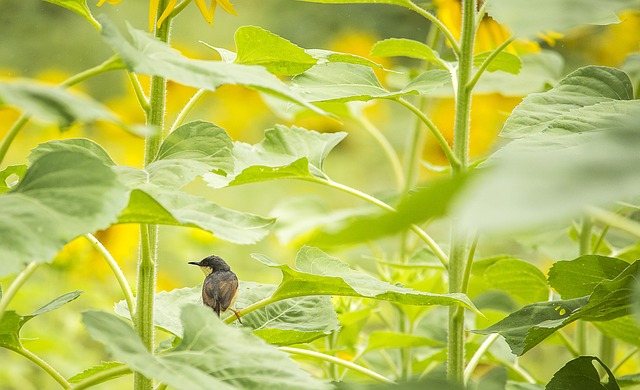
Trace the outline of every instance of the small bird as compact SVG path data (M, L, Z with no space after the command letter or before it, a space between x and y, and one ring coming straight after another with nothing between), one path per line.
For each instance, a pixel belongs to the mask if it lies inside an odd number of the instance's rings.
M220 313L230 310L234 313L241 325L242 323L238 312L231 307L236 299L238 292L238 280L236 275L231 270L228 264L220 257L213 255L205 258L198 262L189 262L188 264L200 266L206 276L203 284L202 293L203 303L211 308L220 318Z

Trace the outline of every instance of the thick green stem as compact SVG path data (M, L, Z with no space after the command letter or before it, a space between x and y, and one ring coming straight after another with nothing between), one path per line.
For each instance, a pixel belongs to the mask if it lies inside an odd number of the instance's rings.
M34 261L28 264L24 270L15 278L7 290L5 291L0 300L0 323L4 315L9 304L20 288L22 286L35 270L38 266L40 264Z
M154 330L153 319L156 277L158 234L158 225L141 224L140 229L140 252L137 273L137 281L136 312L134 316L134 326L144 345L148 351L152 352L154 344ZM146 122L148 127L154 129L145 138L145 166L151 163L157 154L162 140L165 114L166 84L166 78L152 75L149 102L149 110ZM134 389L139 390L151 390L153 386L153 381L136 372L134 376ZM155 28L155 37L164 42L169 42L171 17L160 26ZM160 0L158 6L156 20L160 17L170 0Z
M41 358L30 351L22 347L12 350L28 359L37 365L47 373L57 382L58 382L63 389L67 389L71 388L70 383L56 370L45 361Z
M367 376L380 382L388 384L395 384L395 382L373 371L343 359L338 358L334 356L324 354L314 351L297 348L287 347L278 347L281 351L296 355L309 357L325 361L342 366Z
M495 333L488 336L478 349L471 359L465 369L464 374L464 384L469 383L468 382L476 368L482 357L487 351L492 344L500 337L500 333Z
M459 60L456 75L456 108L454 124L454 134L453 151L457 164L452 164L452 172L454 176L464 174L467 169L469 144L471 101L472 90L469 86L473 62L473 54L476 26L476 18L477 0L462 0L462 23ZM464 308L457 306L452 306L449 310L447 373L448 380L453 383L463 383L464 373ZM451 249L449 267L449 293L462 293L466 282L463 278L468 277L465 272L468 259L468 239L467 234L457 221L453 219L451 230Z
M579 241L579 254L582 256L590 254L590 249L592 230L592 220L588 215L583 218ZM578 321L576 325L576 331L575 335L576 339L576 344L578 351L581 355L585 355L587 352L587 342L588 334L587 325L585 321Z

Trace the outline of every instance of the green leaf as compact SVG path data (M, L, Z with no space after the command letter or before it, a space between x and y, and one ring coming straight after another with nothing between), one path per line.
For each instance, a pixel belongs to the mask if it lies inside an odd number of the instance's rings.
M79 153L81 153L90 157L94 157L101 161L107 166L112 167L116 165L107 152L98 144L86 138L75 138L77 139L54 140L39 144L36 148L32 149L28 157L29 162L32 163L41 157L49 153L61 151L69 151Z
M421 42L409 39L404 39L392 38L377 42L372 48L371 53L372 56L390 57L395 56L402 56L424 60L442 69L447 69L448 65L440 58L439 53L427 45Z
M240 85L266 93L304 106L318 113L324 113L310 103L262 67L215 61L196 60L185 57L179 52L145 32L128 27L130 38L125 38L109 20L106 16L102 15L99 18L103 26L102 36L109 43L120 56L128 69L137 73L164 77L181 84L201 89L214 90L223 85Z
M628 387L640 384L640 373L635 373L637 374L624 375L617 378L617 381L620 387Z
M242 317L242 325L253 330L255 334L271 344L280 345L287 345L305 343L327 335L339 329L339 324L329 297L311 296L284 300L275 302L251 312ZM169 292L160 292L155 295L154 318L154 325L180 338L184 338L184 330L180 318L180 312L184 306L192 304L202 304L201 291L201 286L190 288L175 289ZM237 310L242 310L257 302L270 297L278 286L241 281L237 298L234 305ZM126 318L131 318L126 302L120 301L115 307L115 312ZM226 314L222 317L229 316L234 314Z
M433 69L422 73L418 76L410 81L401 91L402 94L411 94L428 95L447 84L451 84L451 76L448 71L437 69Z
M291 76L302 73L317 63L316 59L305 52L305 50L283 38L259 27L251 26L243 26L238 29L234 35L237 51L237 56L234 63L249 65L259 65L263 66L270 72L279 75L286 75Z
M417 348L418 347L429 347L442 346L442 343L432 339L422 336L408 334L388 331L375 331L370 333L366 349L366 351L371 351L379 349Z
M594 66L587 66L574 71L559 82L555 87L548 91L529 95L514 110L506 122L500 136L511 138L517 138L546 131L551 131L554 127L550 126L557 117L563 115L577 118L581 118L585 111L572 115L571 111L579 108L596 106L601 103L633 99L633 88L629 77L623 72L613 68Z
M640 194L640 171L634 168L640 165L640 133L631 122L637 122L640 112L640 101L628 102L635 105L637 114L614 118L601 118L607 123L603 130L554 135L540 134L512 141L497 152L487 161L484 174L480 175L465 188L456 203L458 208L456 213L464 225L495 232L504 233L528 229L550 223L561 222L583 214L587 206L605 206Z
M241 142L235 142L233 149L233 156L235 161L234 172L227 172L224 176L213 173L204 175L205 181L214 188L285 178L302 178L325 177L323 171L324 161L333 148L347 135L343 132L331 133L320 133L293 126L289 128L278 124L275 128L270 129L265 132L265 138L258 144L252 146Z
M402 6L404 7L411 8L412 4L410 0L300 0L306 2L318 3L333 4L359 4L363 3L374 4L389 4Z
M560 33L564 33L574 27L590 24L599 25L605 25L620 22L615 14L620 11L636 7L640 4L637 0L611 0L604 2L597 0L541 0L534 2L526 0L495 0L488 4L487 13L500 24L506 25L518 36L524 38L533 38L542 33L551 31Z
M87 4L86 0L43 0L45 1L59 6L68 9L73 12L83 17L90 23L100 31L101 27L97 20L93 17Z
M591 294L597 284L605 280L614 278L630 265L622 260L615 258L597 255L585 255L570 261L559 261L554 263L548 274L549 285L557 291L563 299L577 298Z
M592 323L596 328L606 336L613 339L617 339L640 348L640 328L631 316L624 316L606 321L596 321Z
M41 263L51 260L64 245L78 236L90 232L105 228L114 223L120 210L126 205L127 191L120 183L114 173L98 159L78 152L60 151L43 155L33 162L18 185L0 196L0 208L3 212L3 216L0 220L0 256L3 260L0 264L0 277L20 271L24 265L33 261Z
M501 71L517 75L520 71L522 67L522 62L518 56L502 50L497 56L492 59L486 70L490 72ZM474 56L473 61L474 66L478 67L482 65L487 58L494 52L492 51L485 51Z
M445 215L454 196L464 183L464 179L456 178L435 182L411 192L400 201L394 212L376 210L364 215L357 215L333 225L326 227L311 239L312 245L325 246L334 246L348 244L370 240L397 233L407 229L414 224Z
M123 363L117 362L102 362L101 364L93 366L75 375L69 379L69 383L78 383L95 375L103 374L106 371L110 370L110 369L124 366ZM118 373L118 375L108 377L112 379L125 375L125 373Z
M409 289L384 282L362 272L351 269L349 265L327 254L319 249L310 247L303 247L298 253L296 260L296 270L285 264L278 264L266 256L258 254L251 255L253 258L272 268L280 269L283 274L283 279L272 297L281 299L301 296L314 295L355 296L390 301L397 303L411 305L459 305L477 312L476 308L464 294L437 294Z
M543 273L536 267L528 262L516 259L505 259L499 261L488 267L483 276L486 283L493 288L505 291L523 302L531 302L544 301L549 296L549 291L546 279Z
M13 166L8 166L1 171L0 172L0 194L1 194L16 186L23 177L27 169L27 165L11 165Z
M0 346L10 349L16 350L22 348L19 332L25 323L39 315L52 311L78 298L82 293L82 291L72 291L56 298L39 309L28 315L20 315L12 310L6 311L0 321Z
M311 377L286 355L245 330L224 325L211 310L201 305L190 304L182 308L180 318L184 332L184 340L173 350L157 356L150 354L141 343L133 328L115 316L101 312L91 311L83 313L83 320L91 337L105 344L105 348L117 359L123 361L133 370L176 388L203 389L244 389L267 388L298 389L302 386L309 389L329 389L328 385Z
M632 300L633 288L635 284L640 278L640 259L629 266L613 279L609 280L604 280L597 285L590 296L588 304L583 307L578 314L580 318L591 321L600 321L613 319L622 316L630 314L630 310L632 306Z
M361 65L379 69L383 69L385 68L381 65L364 57L349 53L344 53L331 51L327 50L317 49L306 49L305 52L315 58L319 63L334 62L346 63L350 64Z
M117 121L111 112L105 107L87 97L44 84L25 80L7 82L0 82L0 105L5 104L17 107L44 122L57 124L61 128L65 129L77 122L91 122L99 120Z
M535 303L535 304L528 305L513 313L497 323L483 330L474 330L473 333L485 334L498 333L503 336L514 354L519 357L541 342L556 331L570 322L571 314L575 312L588 302L588 297L576 298L578 299Z
M597 357L593 356L581 356L569 362L555 374L545 388L545 390L563 390L572 389L595 390L620 390L613 372ZM606 382L602 383L600 379L600 375L597 368L593 364L594 360L606 373L608 378Z

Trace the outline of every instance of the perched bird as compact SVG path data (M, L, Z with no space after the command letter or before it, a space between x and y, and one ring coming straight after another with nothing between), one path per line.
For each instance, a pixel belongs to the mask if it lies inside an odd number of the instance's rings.
M228 264L220 257L213 255L203 259L199 262L189 262L188 264L200 266L206 276L203 284L202 293L203 303L212 308L215 313L220 317L220 313L229 310L233 312L240 323L242 323L238 312L231 307L236 299L238 291L238 280L236 275L231 270Z

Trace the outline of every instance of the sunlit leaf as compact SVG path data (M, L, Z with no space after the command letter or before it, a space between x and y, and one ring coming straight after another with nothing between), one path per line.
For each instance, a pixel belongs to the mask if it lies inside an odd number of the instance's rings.
M82 293L82 291L72 291L56 298L39 309L28 315L20 315L12 310L5 311L1 321L0 322L0 346L9 349L19 349L22 347L19 334L21 329L25 323L39 315L52 311L78 298Z
M37 119L47 123L53 123L65 129L77 122L92 122L98 120L116 121L114 115L105 107L90 98L44 84L25 80L8 82L0 82L0 103L17 107L33 116Z
M636 0L611 0L604 2L597 0L540 0L536 2L532 2L525 0L496 0L489 3L487 9L488 14L498 22L507 26L519 37L533 38L549 31L563 33L574 27L590 24L597 25L605 25L619 22L616 13L625 9L637 7L640 3Z
M97 20L93 17L87 4L86 0L43 0L45 1L59 6L68 9L73 12L81 16L91 23L95 27L99 30L100 29L100 25Z
M130 37L123 36L104 14L98 18L103 26L102 36L114 49L120 56L129 69L137 73L164 77L181 84L201 89L214 90L223 85L239 85L254 89L304 106L316 112L323 113L310 103L262 67L215 61L196 60L185 57L181 53L143 31L137 30L129 26L128 31Z
M317 63L316 59L305 52L305 50L283 38L259 27L251 26L243 26L238 29L235 34L235 40L237 51L236 63L250 65L259 65L263 66L272 73L280 75L294 75L302 73Z
M407 229L414 224L445 215L454 196L464 183L463 179L457 178L432 183L429 185L411 192L400 201L396 208L396 212L374 210L371 214L357 215L326 227L312 238L311 244L321 246L334 246L365 241L397 233Z
M577 388L585 390L620 390L613 372L597 357L593 356L581 356L569 362L557 372L554 375L545 388L545 390L563 390ZM597 368L592 364L595 360L598 364L600 369L604 370L607 374L607 378L606 382L601 382L600 375Z
M352 269L345 263L316 248L304 247L298 253L296 260L296 270L288 265L276 263L266 256L258 254L252 255L255 259L272 268L280 269L283 274L283 279L273 296L283 298L311 295L355 296L395 302L410 305L459 305L477 311L469 299L463 294L437 294L410 289L387 283L377 279L365 273Z
M574 71L559 82L555 87L548 91L529 95L515 108L505 124L500 136L511 138L517 138L546 131L552 131L558 127L553 126L553 121L562 115L566 117L580 119L586 110L572 115L571 111L583 107L592 107L605 102L629 100L633 100L633 88L629 77L623 72L613 68L593 66L588 66Z
M110 168L94 157L76 152L60 151L43 155L32 163L17 186L0 195L0 208L3 212L3 216L0 220L0 256L3 260L0 264L0 277L20 271L24 265L33 261L41 263L49 261L70 241L82 234L105 228L115 222L118 214L126 204L127 192Z
M278 124L275 128L270 129L265 132L265 138L259 143L253 146L240 142L235 143L233 149L233 157L235 161L234 171L221 175L214 173L203 175L209 185L215 188L285 178L298 178L325 177L323 170L324 161L333 148L347 135L343 132L331 133L320 133L293 126L289 128Z
M271 344L282 345L305 343L327 335L339 329L339 324L329 298L320 296L308 296L277 301L242 316L242 326L253 329L254 333ZM184 338L184 330L180 318L180 312L183 307L190 304L202 304L201 292L202 286L197 287L176 289L169 292L160 292L156 294L154 310L154 325L180 338ZM241 281L237 298L234 305L237 310L242 310L259 301L270 297L278 286ZM126 302L120 301L115 307L115 312L123 317L131 319ZM223 314L223 318L227 316L234 314Z
M491 61L486 69L489 72L501 71L517 75L520 71L522 67L522 62L519 57L508 52L502 51L495 57ZM473 61L474 66L481 66L487 58L491 55L492 51L486 51L478 54L474 56Z
M483 277L489 287L505 291L525 302L535 302L544 300L549 296L549 291L546 279L543 273L535 266L525 261L514 259L504 259L498 261L492 265L484 272Z
M90 335L95 339L105 344L105 348L117 359L123 361L133 370L176 388L203 389L254 389L258 387L289 389L298 389L302 386L309 389L328 389L329 385L315 379L305 372L284 353L269 345L246 330L227 326L209 309L201 305L190 304L183 307L179 316L184 332L184 339L174 350L155 356L148 352L133 329L127 323L112 315L102 312L91 311L83 313L83 320Z
M628 263L620 259L597 255L585 255L570 261L559 261L554 263L548 274L549 285L557 291L563 299L577 298L591 294L596 285L604 280L613 279L628 267Z
M427 45L421 42L409 39L404 39L392 38L377 42L372 48L371 53L372 56L392 57L390 56L402 56L424 60L443 69L447 69L447 64L442 60L437 52Z
M313 57L318 60L319 65L320 64L328 62L334 62L361 65L379 69L383 69L383 66L364 57L349 53L343 53L320 49L306 49L305 52Z
M29 155L29 162L32 163L44 155L58 151L70 151L87 155L98 159L103 162L106 166L112 167L116 165L107 152L98 144L86 138L74 138L76 139L54 140L45 142L32 149Z

